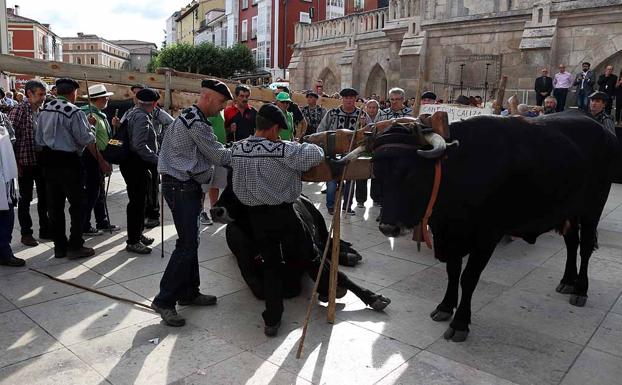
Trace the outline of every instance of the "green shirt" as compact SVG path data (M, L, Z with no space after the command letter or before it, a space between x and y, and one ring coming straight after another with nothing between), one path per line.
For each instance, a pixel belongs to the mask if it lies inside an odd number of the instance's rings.
M212 117L207 118L210 122L212 126L213 132L216 136L219 143L226 144L226 134L224 124L224 116L222 110L220 113Z
M286 130L280 130L279 133L281 140L293 140L294 124L293 118L293 114L290 112L286 112L286 118L288 129Z
M89 109L89 105L81 106L81 110L86 114L88 119L89 114L92 113L96 121L94 126L93 126L92 130L95 135L96 139L96 145L98 150L102 151L106 149L111 134L111 130L106 115L99 110L95 105L91 105Z

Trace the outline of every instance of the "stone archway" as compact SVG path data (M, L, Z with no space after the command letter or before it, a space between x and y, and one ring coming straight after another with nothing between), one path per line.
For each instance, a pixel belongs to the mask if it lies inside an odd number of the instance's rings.
M364 96L367 98L374 94L378 95L381 100L386 98L388 90L387 79L386 74L384 70L379 64L375 64L370 73L366 84Z
M605 72L605 67L612 64L614 69L613 73L617 76L619 76L622 70L622 51L619 51L614 54L610 56L598 63L592 63L592 69L597 77Z
M340 90L340 85L334 73L330 68L326 67L321 72L317 79L323 80L324 89L324 93L330 95Z

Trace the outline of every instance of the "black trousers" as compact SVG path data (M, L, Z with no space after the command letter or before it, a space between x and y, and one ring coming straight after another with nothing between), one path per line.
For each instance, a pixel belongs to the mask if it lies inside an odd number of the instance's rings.
M128 235L127 244L134 244L138 243L144 229L144 211L148 180L148 167L142 159L132 158L120 166L121 173L126 183L128 198L128 204L126 209L127 217L127 223Z
M359 204L363 204L366 202L367 198L367 179L364 179L360 180L356 180L355 191L355 198L357 203Z
M91 220L91 214L100 198L102 188L103 174L102 174L97 161L88 151L85 151L82 156L82 182L85 188L85 201L83 205L83 209L82 230L85 231L91 227L90 218Z
M563 88L555 88L553 91L553 96L556 98L557 102L556 111L559 112L564 111L565 107L568 90L569 89Z
M548 92L546 95L542 95L538 92L536 92L536 105L541 106L543 105L544 101L544 99L550 95Z
M20 226L22 235L33 235L33 224L30 212L30 204L33 198L33 188L36 184L37 194L37 208L39 220L39 229L40 233L49 233L48 218L48 210L46 202L46 185L41 166L36 165L32 166L21 166L21 176L18 177L18 181L20 196L18 203L18 219Z
M45 178L50 229L54 243L55 252L63 253L70 249L76 249L82 247L84 243L82 236L82 206L85 195L81 175L81 162L79 156L75 153L56 151L44 148L42 154L43 177ZM68 240L65 231L65 200L69 201L70 227L70 236Z
M159 190L160 178L157 169L157 165L152 165L154 166L149 167L149 183L147 187L146 203L145 208L145 217L149 219L160 219Z
M615 101L616 99L616 103L615 120L616 122L620 122L622 111L622 95L618 96L616 96Z
M313 241L304 229L302 220L295 211L292 204L285 204L270 206L266 205L249 207L249 215L252 229L260 254L263 259L263 267L264 293L266 308L262 315L266 325L273 326L280 321L283 310L283 292L282 271L284 264L282 249L294 249L299 250L299 258L310 261L315 253Z

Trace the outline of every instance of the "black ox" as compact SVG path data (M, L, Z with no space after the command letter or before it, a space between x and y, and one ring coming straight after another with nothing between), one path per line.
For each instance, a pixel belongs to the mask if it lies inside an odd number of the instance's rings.
M217 202L210 212L214 221L227 224L226 231L226 238L228 246L235 256L243 278L255 296L259 299L263 299L265 283L263 278L262 259L254 242L252 229L250 225L248 209L236 196L229 183ZM284 298L291 298L299 295L301 291L301 277L306 273L315 281L328 233L323 216L306 197L302 196L293 204L295 209L303 223L308 236L312 237L315 246L314 259L310 261L300 259L297 244L282 244L284 262L282 266L283 294ZM349 289L366 304L375 310L381 311L391 302L388 298L361 287L354 283L344 273L338 272L338 298L343 297ZM363 258L354 250L351 244L341 240L340 247L340 264L353 266ZM329 281L330 259L329 255L323 269L318 289L319 299L327 303Z
M446 263L448 282L445 297L430 316L436 321L448 321L457 309L444 337L459 343L467 338L471 316L471 299L480 276L499 241L507 234L522 238L533 245L539 235L554 229L564 235L567 251L567 260L564 274L556 291L570 295L570 303L577 306L585 305L588 289L588 261L597 244L597 226L611 187L612 165L616 157L617 139L598 123L582 113L566 112L527 120L523 118L478 117L451 124L444 138L429 130L395 125L375 138L373 145L374 175L382 187L382 206L379 228L386 236L397 236L421 224L429 205L436 173L436 163L440 162L440 187L429 221L436 258ZM580 268L577 273L577 250L580 246ZM469 255L466 267L462 271L462 257ZM463 290L459 303L459 283ZM447 146L453 142L459 146Z

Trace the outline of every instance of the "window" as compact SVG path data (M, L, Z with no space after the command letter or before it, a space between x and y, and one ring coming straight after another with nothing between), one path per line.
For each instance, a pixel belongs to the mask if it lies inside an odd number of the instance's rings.
M248 0L242 0L242 9L247 9L248 7Z
M363 10L364 8L364 0L354 0L354 6L355 10Z
M90 60L90 64L93 65L95 64L95 58L91 57Z
M251 20L251 39L256 39L257 37L257 16L253 16Z
M81 46L79 45L77 45L76 48L76 50L81 50Z
M8 50L11 51L13 50L13 31L9 31L8 34Z
M92 45L90 45L90 49L93 50L94 50L94 46Z
M76 62L77 64L81 64L81 60L78 56L78 58L76 58Z
M544 9L540 8L538 10L538 23L542 23L543 21L543 10Z
M257 5L259 1L260 0L252 0L252 5Z
M310 14L307 12L300 12L299 15L299 22L302 23L307 23L307 24L311 23L311 21Z
M240 40L243 41L247 41L248 23L247 20L243 20L242 22L241 29L241 33Z

